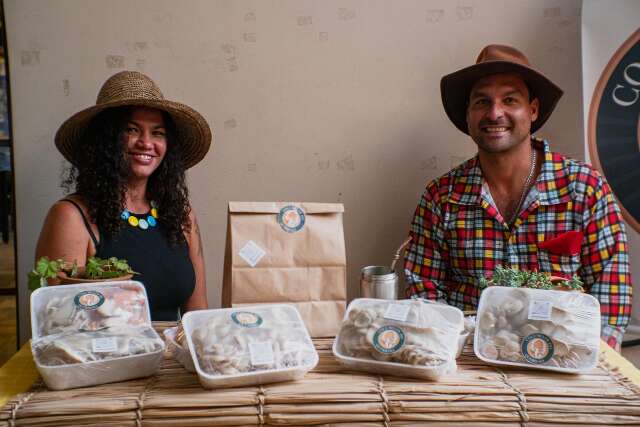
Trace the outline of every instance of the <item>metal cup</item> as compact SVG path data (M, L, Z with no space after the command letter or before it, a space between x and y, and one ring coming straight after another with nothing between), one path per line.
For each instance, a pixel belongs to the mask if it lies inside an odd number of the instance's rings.
M361 297L366 298L370 298L394 300L398 298L398 287L399 285L397 273L387 266L368 266L361 269L360 289Z

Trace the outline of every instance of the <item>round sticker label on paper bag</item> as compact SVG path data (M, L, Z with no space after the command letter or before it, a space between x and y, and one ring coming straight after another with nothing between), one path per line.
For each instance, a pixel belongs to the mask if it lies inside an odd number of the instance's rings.
M536 364L544 363L550 360L554 353L554 346L552 340L547 335L540 333L533 333L524 338L521 346L522 354L529 363Z
M294 233L300 230L304 227L305 221L305 215L303 211L299 208L292 205L288 205L283 207L278 214L278 218L277 219L279 224L283 230L290 233Z
M381 353L388 354L394 353L402 347L405 341L405 334L398 326L388 325L380 328L374 333L373 342L374 348Z

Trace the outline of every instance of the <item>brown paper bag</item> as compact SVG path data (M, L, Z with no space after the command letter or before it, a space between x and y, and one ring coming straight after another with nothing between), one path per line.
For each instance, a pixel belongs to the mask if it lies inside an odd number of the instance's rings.
M270 202L229 202L229 209L222 298L223 307L235 307L259 303L292 303L299 310L312 337L328 337L336 335L346 307L346 259L342 215L344 208L341 204Z

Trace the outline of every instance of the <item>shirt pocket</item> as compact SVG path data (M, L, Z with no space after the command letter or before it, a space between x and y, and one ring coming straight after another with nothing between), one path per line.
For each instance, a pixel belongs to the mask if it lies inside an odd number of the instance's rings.
M552 253L546 250L538 249L537 255L538 259L538 265L539 271L569 278L578 273L578 269L581 267L580 254L573 255Z

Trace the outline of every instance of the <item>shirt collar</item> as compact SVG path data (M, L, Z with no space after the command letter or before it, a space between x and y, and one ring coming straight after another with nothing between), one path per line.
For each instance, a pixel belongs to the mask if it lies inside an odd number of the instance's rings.
M565 164L566 159L559 154L551 152L547 141L532 136L532 142L536 148L543 150L543 162L540 173L536 181L536 189L538 193L538 199L541 205L551 205L565 203L571 199L569 184L569 178ZM453 178L449 192L448 201L452 203L464 205L480 205L482 198L482 188L484 180L477 155L468 160L453 171Z
M539 175L536 181L536 185L539 195L539 201L541 205L551 205L567 203L571 198L569 169L566 164L567 159L560 154L551 152L547 141L532 137L533 142L538 147L542 146L544 153L544 161Z

